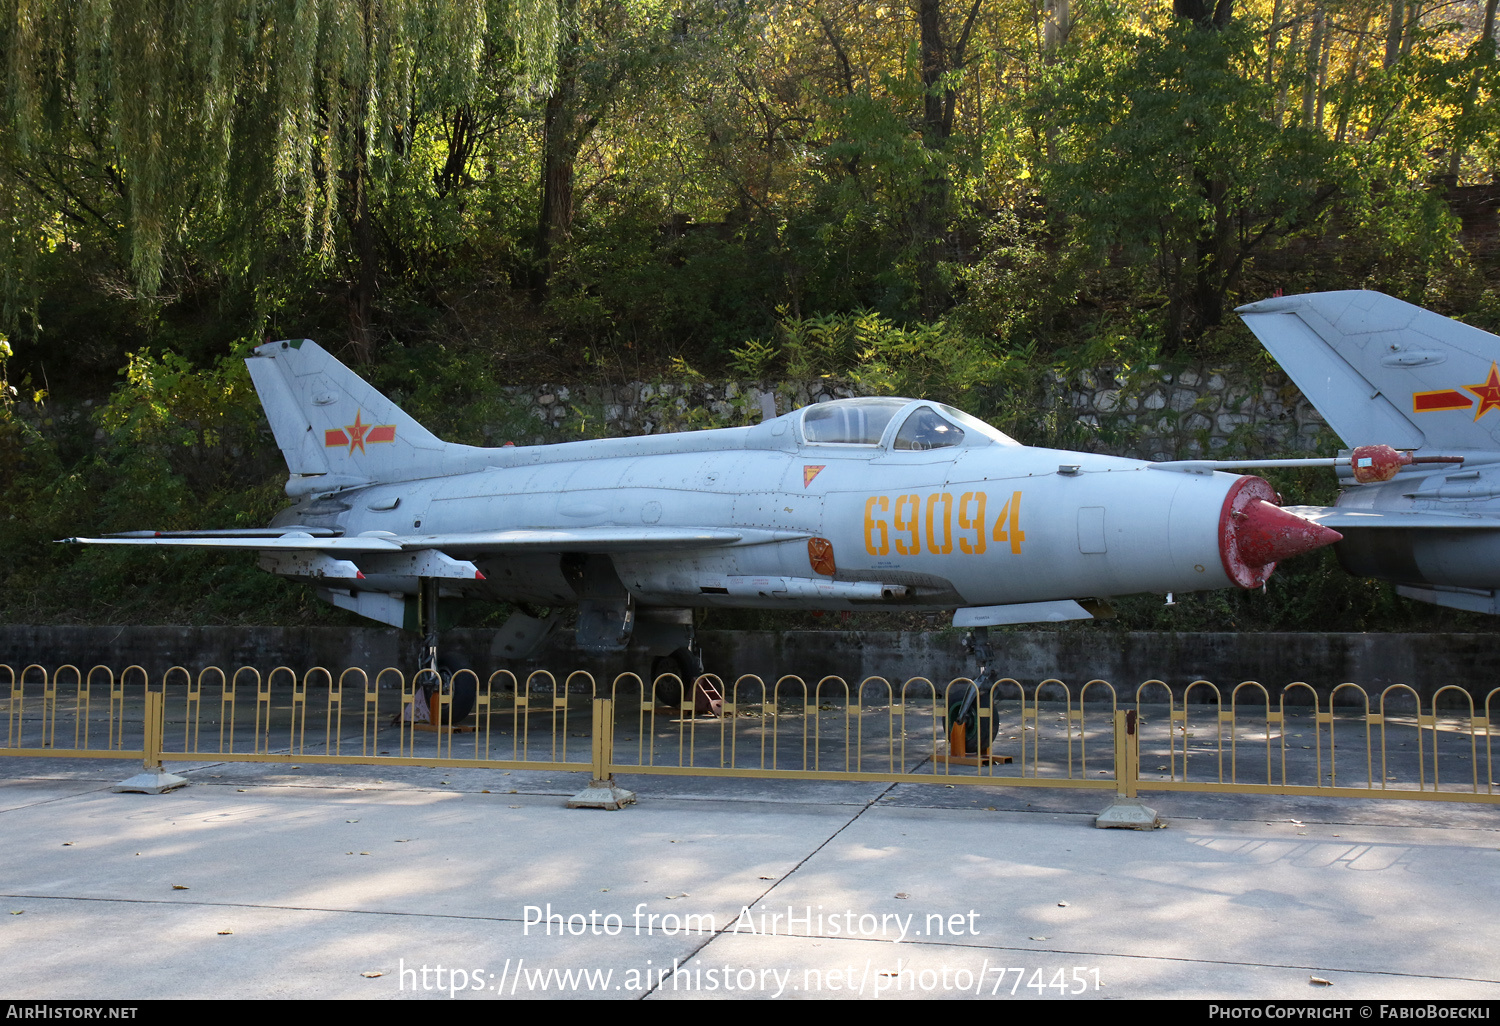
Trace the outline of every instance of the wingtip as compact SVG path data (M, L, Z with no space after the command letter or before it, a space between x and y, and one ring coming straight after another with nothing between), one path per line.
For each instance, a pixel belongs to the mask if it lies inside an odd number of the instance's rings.
M1299 296L1278 296L1243 305L1236 308L1235 312L1242 315L1248 314L1284 312L1295 308L1303 297Z

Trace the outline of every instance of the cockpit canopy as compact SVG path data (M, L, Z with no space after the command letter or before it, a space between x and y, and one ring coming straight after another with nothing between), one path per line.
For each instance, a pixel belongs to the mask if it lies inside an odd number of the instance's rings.
M802 427L804 441L813 444L847 444L878 445L890 421L911 402L905 399L872 397L837 400L808 407L803 410Z
M991 444L1019 445L1015 440L980 420L944 404L929 401L890 397L864 397L830 401L802 409L800 424L804 442L813 445L881 446L898 451L918 451L962 446L973 447Z

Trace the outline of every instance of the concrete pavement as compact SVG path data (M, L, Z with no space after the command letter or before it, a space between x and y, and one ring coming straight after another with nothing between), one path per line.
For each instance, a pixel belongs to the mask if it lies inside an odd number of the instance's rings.
M621 781L642 799L620 813L565 809L563 800L587 783L582 775L532 771L190 764L188 788L162 796L110 794L107 786L135 771L128 761L0 759L0 940L5 998L429 997L706 997L1263 998L1319 1000L1500 998L1500 809L1462 804L1146 795L1171 824L1150 834L1092 828L1103 795L1050 790L640 777Z

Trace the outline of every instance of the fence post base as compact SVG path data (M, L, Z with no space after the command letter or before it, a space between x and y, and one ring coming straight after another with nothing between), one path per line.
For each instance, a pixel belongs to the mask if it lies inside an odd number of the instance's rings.
M160 794L184 786L189 782L186 778L167 772L161 766L146 769L132 777L111 787L113 793L131 793Z
M1115 714L1114 736L1115 772L1117 784L1117 793L1112 803L1096 817L1095 827L1151 830L1164 826L1155 811L1137 798L1139 774L1139 744L1138 719L1136 711L1117 710Z
M143 751L143 768L140 773L112 787L111 791L117 793L137 793L160 794L186 785L189 781L182 777L165 771L161 759L165 712L165 696L162 690L152 690L148 686L145 696Z
M1099 828L1118 828L1144 830L1158 829L1164 825L1155 810L1145 805L1140 799L1117 796L1110 806L1096 816L1095 826Z
M616 811L626 805L635 803L637 797L634 792L618 787L613 778L599 780L593 780L588 787L567 801L567 808L596 808Z
M590 785L566 803L568 808L597 808L615 811L636 801L636 794L617 786L611 770L613 759L614 700L595 698L593 702L591 726L592 739L592 780Z

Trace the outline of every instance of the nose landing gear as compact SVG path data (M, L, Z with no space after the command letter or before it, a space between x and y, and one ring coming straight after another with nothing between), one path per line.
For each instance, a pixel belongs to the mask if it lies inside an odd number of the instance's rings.
M947 696L947 752L934 755L934 761L942 764L977 766L1010 763L1011 756L997 756L990 753L990 735L993 729L992 716L980 716L980 710L989 708L989 689L995 678L991 666L994 654L989 644L987 627L974 627L964 640L965 650L980 664L972 683L951 688ZM985 723L986 729L981 732L981 722Z

